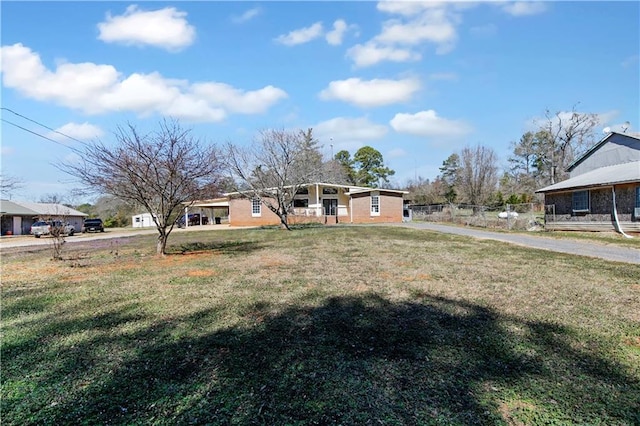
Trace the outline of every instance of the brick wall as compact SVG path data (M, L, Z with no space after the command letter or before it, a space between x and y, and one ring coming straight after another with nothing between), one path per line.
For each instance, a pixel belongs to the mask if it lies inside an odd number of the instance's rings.
M371 198L369 193L352 195L353 223L383 223L402 222L403 198L396 194L390 194L380 190L380 216L371 216L370 211ZM252 217L251 201L243 198L238 198L229 200L229 225L234 226L256 226L279 225L280 221L277 215L270 211L266 206L262 205L260 217ZM291 215L288 219L290 224L317 223L336 224L335 217L328 217L326 221L324 216L295 216ZM338 223L351 223L351 214L338 217Z
M403 202L402 196L394 195L380 191L380 216L371 216L371 198L369 193L357 194L352 195L352 213L353 223L387 223L402 222Z
M261 207L261 217L252 217L252 210L251 201L247 199L231 199L229 203L229 224L232 226L259 226L280 225L280 218L263 204ZM325 223L325 216L314 216L288 215L288 221L289 225L310 223ZM339 217L340 223L348 223L348 217ZM327 221L327 224L335 224L335 218L331 221Z

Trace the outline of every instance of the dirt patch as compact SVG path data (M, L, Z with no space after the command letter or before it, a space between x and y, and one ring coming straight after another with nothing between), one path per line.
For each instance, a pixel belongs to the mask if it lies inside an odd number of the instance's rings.
M201 270L192 270L187 272L187 276L192 277L209 277L211 276L218 275L218 272L213 270L205 270L199 269Z
M518 414L524 412L531 412L535 410L535 406L533 404L521 401L511 401L509 402L503 402L498 405L498 410L502 417L508 425L513 426L525 426L526 423L518 419Z
M293 265L297 263L297 259L295 256L283 254L276 255L272 254L267 254L259 257L259 265L262 267L269 268L287 266Z

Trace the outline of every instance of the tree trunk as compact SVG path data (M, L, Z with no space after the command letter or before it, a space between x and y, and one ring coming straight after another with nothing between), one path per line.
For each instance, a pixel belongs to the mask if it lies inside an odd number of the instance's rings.
M166 251L167 235L163 233L160 233L158 237L156 250L156 254L159 256L165 256L166 254L165 249Z
M283 230L291 230L288 224L287 215L285 214L281 214L280 217L281 222L280 227Z

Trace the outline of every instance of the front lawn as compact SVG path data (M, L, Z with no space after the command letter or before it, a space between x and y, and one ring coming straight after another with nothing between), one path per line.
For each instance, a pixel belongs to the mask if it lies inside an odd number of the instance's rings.
M293 230L259 229L175 233L169 239L169 257L155 258L155 236L149 235L65 246L64 261L52 261L49 250L2 252L1 420L3 425L68 424L265 424L269 425L322 424L446 425L497 424L577 424L640 425L640 266L603 261L432 232L395 227L335 226Z

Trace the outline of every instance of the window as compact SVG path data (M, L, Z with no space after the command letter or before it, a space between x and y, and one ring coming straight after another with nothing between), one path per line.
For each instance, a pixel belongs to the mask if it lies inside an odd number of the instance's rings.
M589 191L575 191L573 193L572 206L573 212L587 212L590 210L589 203Z
M326 195L333 195L338 194L338 192L337 188L334 188L330 187L328 188L323 188L322 193Z
M252 199L252 217L260 217L261 215L261 203L259 199Z
M294 199L293 206L295 208L308 208L308 199L306 198L304 199Z
M375 194L371 194L371 216L379 216L380 214L380 202L379 195Z
M636 208L640 208L640 186L637 186L636 189L636 197L635 206Z

